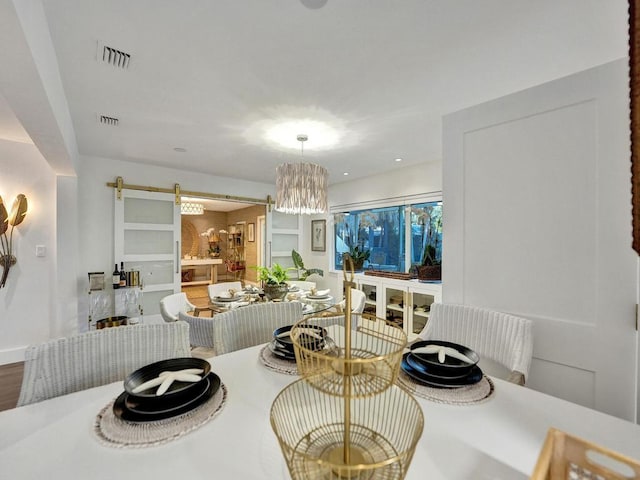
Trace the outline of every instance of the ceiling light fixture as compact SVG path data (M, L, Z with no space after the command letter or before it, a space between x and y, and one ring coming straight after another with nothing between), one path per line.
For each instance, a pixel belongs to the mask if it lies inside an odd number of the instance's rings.
M181 215L204 215L204 205L199 203L189 202L181 202Z
M402 160L402 158L397 158L396 157L395 162L401 162Z
M276 193L275 210L290 214L310 214L325 213L327 209L327 194L328 172L325 168L316 164L302 162L298 163L283 163L276 168ZM304 157L304 142L308 140L307 135L301 134L296 137L301 145L301 157Z

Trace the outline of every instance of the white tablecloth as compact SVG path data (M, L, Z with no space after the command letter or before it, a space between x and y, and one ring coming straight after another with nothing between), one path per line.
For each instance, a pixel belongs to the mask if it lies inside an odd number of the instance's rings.
M103 406L122 391L122 383L99 387L0 413L0 478L5 479L142 479L272 479L287 478L285 464L269 422L269 411L274 398L283 387L297 378L270 371L259 362L259 346L210 359L212 367L228 388L228 401L220 415L205 426L175 441L162 446L142 449L114 449L100 445L92 432L95 416ZM640 458L640 426L512 384L495 379L496 393L488 402L471 406L440 405L419 398L425 417L425 428L406 479L527 478L534 466L548 428L552 426L601 444L635 458Z

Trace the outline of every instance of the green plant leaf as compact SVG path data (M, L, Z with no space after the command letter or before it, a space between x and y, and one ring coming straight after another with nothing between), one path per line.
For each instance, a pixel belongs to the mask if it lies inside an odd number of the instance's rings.
M301 269L305 269L304 264L301 256L294 248L291 253L293 262L296 268Z

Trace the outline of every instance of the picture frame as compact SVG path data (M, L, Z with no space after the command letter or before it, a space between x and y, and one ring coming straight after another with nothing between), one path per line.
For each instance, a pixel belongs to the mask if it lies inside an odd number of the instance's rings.
M255 242L255 223L248 223L247 230L247 241L250 242Z
M311 225L311 250L313 251L326 252L326 220L312 220Z

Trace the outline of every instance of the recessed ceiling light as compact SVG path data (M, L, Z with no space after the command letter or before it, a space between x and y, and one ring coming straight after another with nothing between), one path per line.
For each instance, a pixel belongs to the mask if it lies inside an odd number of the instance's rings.
M397 158L396 157L395 162L401 162L402 160L402 158Z
M349 172L344 172L343 174L344 176L348 176L349 174Z
M174 151L182 153L186 152L188 150L185 148L180 147L176 147L175 146Z

